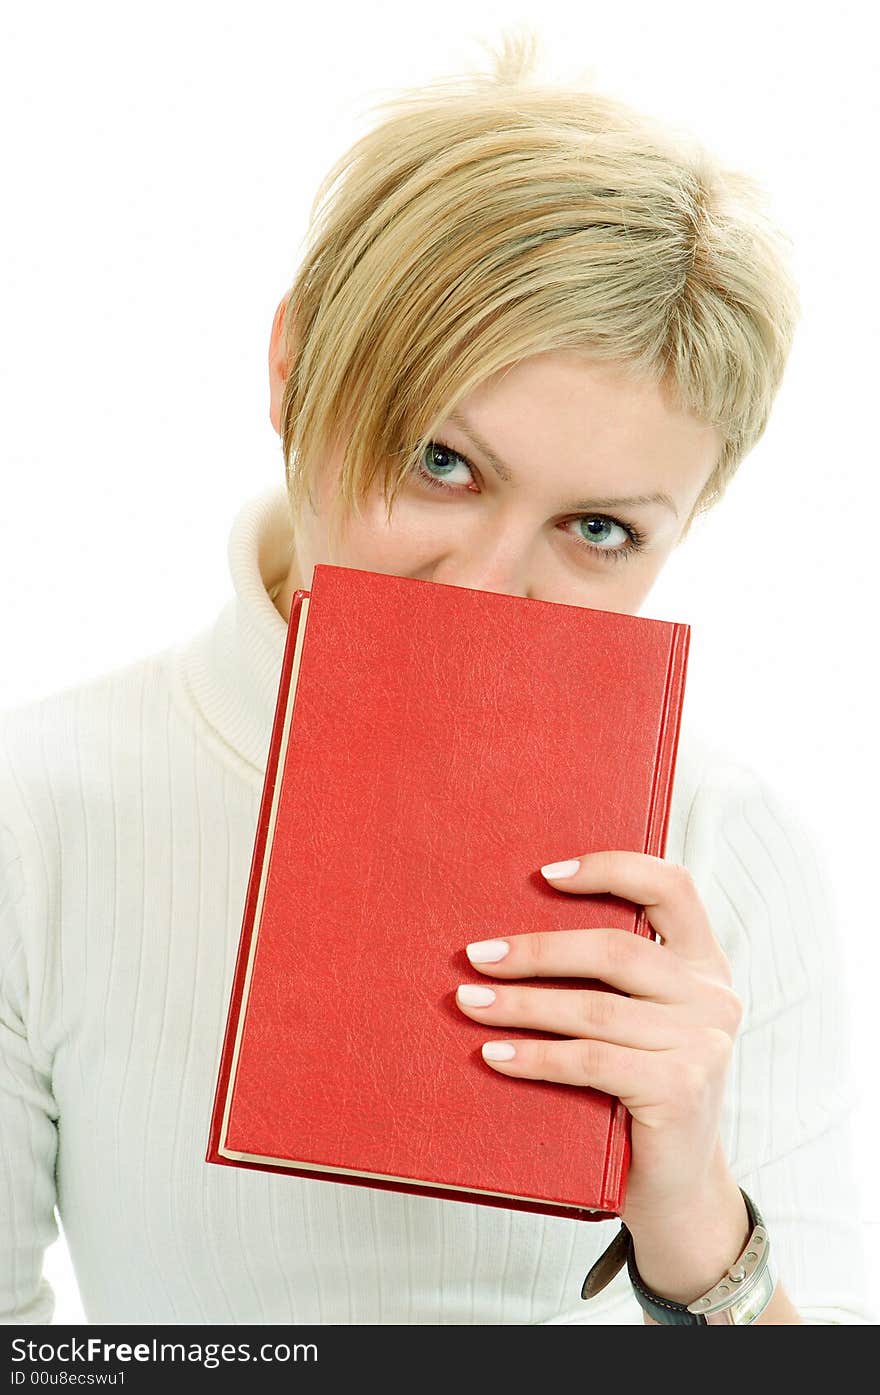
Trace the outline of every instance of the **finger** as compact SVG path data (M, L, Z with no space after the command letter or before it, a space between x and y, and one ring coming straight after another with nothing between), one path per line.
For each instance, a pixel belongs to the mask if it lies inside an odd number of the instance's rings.
M494 1028L512 1026L555 1033L566 1037L595 1039L643 1050L667 1049L679 1045L688 1026L707 1025L701 1003L682 1013L662 1004L631 998L606 990L528 988L517 985L462 984L457 988L456 1001L461 1012ZM468 996L493 994L492 1002L468 1002Z
M627 850L605 850L582 855L568 861L579 864L573 874L560 877L548 870L567 865L557 863L547 864L541 870L546 879L558 890L581 894L607 893L619 896L643 906L649 923L667 945L680 955L698 962L716 959L721 952L691 873L684 867L661 858Z
M512 1076L594 1088L618 1097L629 1107L659 1101L669 1091L665 1080L670 1053L662 1051L646 1051L589 1039L569 1040L560 1042L518 1039L514 1041L495 1040L484 1043L482 1053L485 1062L498 1072ZM496 1059L502 1052L505 1059Z
M595 979L631 994L661 1002L677 1003L697 995L700 987L698 976L686 961L664 946L629 931L613 928L546 931L512 935L506 939L472 943L465 948L473 968L495 977L565 977Z

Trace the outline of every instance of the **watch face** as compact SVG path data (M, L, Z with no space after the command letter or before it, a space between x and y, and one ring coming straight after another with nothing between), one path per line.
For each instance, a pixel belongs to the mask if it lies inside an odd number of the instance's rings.
M705 1321L709 1324L731 1324L744 1325L754 1323L772 1299L776 1286L776 1277L768 1257L746 1292L741 1295L733 1297L726 1305L706 1314Z
M738 1324L746 1324L754 1322L767 1305L770 1295L765 1294L763 1285L760 1285L755 1291L731 1305L732 1321Z

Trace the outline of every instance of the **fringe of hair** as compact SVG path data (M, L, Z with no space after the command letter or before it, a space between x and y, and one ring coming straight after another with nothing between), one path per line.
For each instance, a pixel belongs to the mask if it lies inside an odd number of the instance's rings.
M541 47L535 32L506 33L490 71L442 77L372 106L380 120L331 167L315 194L301 263L287 297L283 328L287 373L281 408L281 436L292 516L300 511L331 451L343 449L339 503L356 511L378 478L389 509L441 423L461 399L496 372L536 353L571 349L616 366L636 382L662 385L672 405L717 428L722 443L714 468L684 528L719 501L743 458L761 438L780 384L802 308L790 267L791 243L769 217L767 191L747 173L721 167L696 139L596 90L590 82L560 85L535 78Z

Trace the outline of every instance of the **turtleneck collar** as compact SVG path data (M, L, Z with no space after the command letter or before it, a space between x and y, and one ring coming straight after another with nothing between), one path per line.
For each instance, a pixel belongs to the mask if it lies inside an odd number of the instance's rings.
M265 772L288 626L270 599L269 591L286 576L291 557L292 536L286 488L273 486L247 501L236 516L228 539L228 562L235 593L207 629L174 651L178 674L188 698L221 741L261 774Z

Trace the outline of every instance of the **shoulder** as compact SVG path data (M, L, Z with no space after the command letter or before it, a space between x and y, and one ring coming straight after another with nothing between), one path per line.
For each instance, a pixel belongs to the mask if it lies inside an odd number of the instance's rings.
M43 697L0 711L0 821L7 850L14 843L23 857L36 857L45 864L52 859L52 847L60 841L72 821L82 822L83 809L92 794L99 802L113 782L133 772L143 732L167 713L169 685L168 660L171 650L167 649Z
M25 1025L32 1048L47 1068L70 1006L81 999L81 966L89 962L89 933L98 940L110 921L97 910L106 887L114 888L119 875L118 840L136 827L146 805L144 773L162 745L167 750L170 712L168 662L171 651L167 649L89 680L0 712L0 962L4 967L0 985L9 1012L15 1012Z

